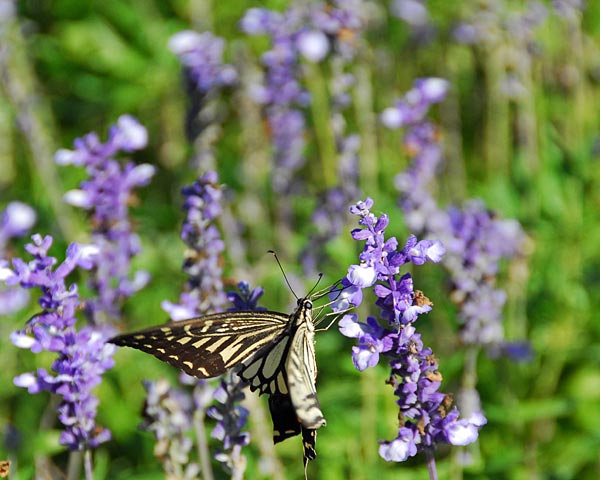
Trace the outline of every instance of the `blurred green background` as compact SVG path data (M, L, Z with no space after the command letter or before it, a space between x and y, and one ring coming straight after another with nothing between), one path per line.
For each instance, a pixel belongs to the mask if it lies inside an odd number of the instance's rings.
M524 364L478 356L479 390L488 420L475 447L468 449L474 462L463 470L457 466L456 449L438 451L439 478L589 479L600 478L600 324L596 308L600 303L600 2L588 1L584 14L571 20L553 12L524 40L499 27L494 41L466 47L452 39L452 29L484 4L497 6L500 19L526 10L529 1L427 1L431 31L423 35L389 13L389 2L368 2L372 23L352 68L358 88L348 116L348 131L362 134L362 159L368 158L370 174L359 179L363 194L375 198L375 210L391 215L389 232L402 242L407 235L391 179L408 165L399 133L382 129L374 117L412 86L413 79L430 75L446 78L453 84L448 99L432 110L444 133L445 163L436 187L441 204L479 196L503 217L519 219L531 241L531 255L503 268L499 284L510 294L504 313L507 339L529 339L536 353L532 361ZM128 302L123 315L123 331L166 321L160 301L177 299L185 278L180 269L184 248L178 236L182 217L179 190L198 176L187 161L193 152L184 135L186 99L178 60L166 47L169 36L184 29L210 30L228 40L227 62L257 66L267 40L240 34L237 24L247 7L261 6L283 10L288 1L249 2L113 0L83 2L71 0L17 2L17 23L0 19L0 206L17 199L32 205L40 215L34 231L50 234L58 241L51 253L59 256L69 242L87 240L86 216L61 202L62 194L83 179L81 169L53 165L51 156L59 148L71 148L73 139L94 130L104 139L108 128L123 112L135 115L149 130L151 145L134 159L155 164L159 171L149 186L141 190L131 215L144 248L133 264L152 273L152 283ZM258 165L270 165L268 133L260 119L260 108L232 95L223 97L224 130L216 151L220 181L226 185L227 221L240 221L242 249L230 239L224 263L228 286L244 279L267 290L262 305L284 312L294 302L267 250L277 249L299 292L308 290L316 278L303 278L297 257L315 227L309 220L324 181L313 131L309 128L305 175L310 185L304 195L290 199L295 219L292 225L279 226L268 169L256 171L248 182L246 158L258 159ZM377 440L394 438L397 412L384 365L360 374L352 366L350 351L353 342L332 330L318 335L319 399L329 424L318 433L318 458L308 466L311 479L428 479L423 458L400 464L387 463L377 454ZM100 400L98 422L113 431L113 440L94 451L96 478L164 478L160 465L152 455L153 436L137 429L144 397L142 378L177 377L176 371L147 355L127 349L116 353L116 366L97 389ZM38 310L34 306L0 321L0 430L11 424L19 430L19 441L0 444L0 459L13 458L13 479L34 478L36 461L46 456L63 469L69 454L58 446L59 429L48 412L48 395L30 395L12 384L14 375L51 365L52 356L16 349L7 337ZM444 378L443 392L456 392L465 357L457 338L456 309L448 298L448 279L440 265L428 265L415 271L415 285L434 301L434 310L419 322L424 340L436 352ZM328 257L319 267L330 281L341 277L356 259L357 245L349 237L349 228L327 248ZM299 437L274 447L286 478L303 478ZM500 84L508 73L518 76L527 94L515 99L504 94ZM260 452L255 441L248 448L247 478L260 478ZM11 254L22 256L22 240L11 242ZM227 477L215 466L217 478Z

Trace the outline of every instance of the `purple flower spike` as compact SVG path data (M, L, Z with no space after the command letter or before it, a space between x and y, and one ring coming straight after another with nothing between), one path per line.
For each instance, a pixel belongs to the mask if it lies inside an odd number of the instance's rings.
M519 255L525 243L525 236L518 221L497 219L495 214L487 210L483 202L476 200L467 201L463 207L451 206L443 211L428 189L442 160L442 150L436 128L425 117L431 103L442 100L447 87L437 79L420 79L398 104L404 109L402 115L403 120L396 125L405 127L403 143L413 162L408 170L397 176L396 186L400 193L400 204L405 216L408 227L419 234L438 238L444 245L423 241L417 243L416 238L410 239L402 253L417 266L428 260L438 262L444 257L442 263L450 272L454 286L451 299L460 306L461 338L464 343L470 345L481 345L494 352L505 351L501 312L506 298L505 292L494 287L500 260Z
M129 206L135 189L147 185L155 172L155 167L149 164L136 165L129 161L122 165L115 157L121 152L130 153L146 147L148 141L147 130L131 115L124 115L110 128L108 142L101 143L96 133L91 133L74 141L74 151L60 150L55 154L55 161L63 166L69 164L85 167L89 179L82 182L79 188L65 193L64 200L71 205L88 210L93 227L92 241L97 251L88 248L84 262L87 268L93 268L93 276L90 286L98 297L87 300L85 311L94 324L119 318L121 302L145 286L149 279L148 273L142 271L134 273L131 278L131 258L139 253L140 247L138 238L133 231L129 216Z
M74 243L69 246L65 260L59 264L56 258L48 256L48 250L53 242L50 236L33 235L32 242L25 247L34 258L27 263L17 258L13 259L12 281L27 289L38 288L41 292L39 303L44 312L32 317L25 329L11 333L11 340L16 347L29 349L35 353L46 351L57 353L57 357L52 366L52 373L44 369L17 376L14 380L15 385L25 388L31 393L46 391L62 396L62 400L58 408L59 419L64 426L59 442L72 450L80 450L94 448L110 439L110 432L96 425L95 421L98 399L90 392L99 383L104 372L113 366L113 355L116 349L114 345L105 343L115 332L109 328L85 327L77 331L75 313L82 305L75 285L66 286L66 278L84 259L85 249Z
M187 30L176 33L169 40L169 49L178 56L182 64L188 69L191 78L200 92L207 92L213 88L232 85L237 81L237 74L233 66L223 63L223 55L225 44L223 39L215 36L209 32L199 33Z
M153 433L156 439L154 454L161 462L167 477L189 479L198 478L201 468L194 462L190 462L189 456L193 446L192 440L186 434L192 423L195 406L190 395L183 391L171 387L166 379L161 379L155 382L145 381L144 386L147 392L146 402L144 406L144 422L140 427Z
M396 238L385 238L385 231L389 222L387 215L375 216L371 211L374 202L368 198L350 207L350 212L359 218L360 228L352 231L352 238L365 243L360 257L360 264L351 266L348 274L342 283L342 295L345 288L362 289L372 287L377 298L376 304L381 310L381 319L386 320L383 327L375 317L368 317L366 323L359 322L356 314L345 314L339 324L342 335L358 339L358 345L352 348L352 359L356 368L361 371L378 364L381 358L386 358L392 371L387 383L393 386L399 408L400 425L396 439L381 443L379 453L385 460L399 462L404 461L422 451L432 451L438 443L449 443L455 445L465 445L476 440L478 429L486 421L479 412L470 419L459 419L459 412L452 404L451 398L439 392L442 378L432 351L424 346L420 336L416 331L415 324L421 314L429 312L433 304L420 291L414 290L412 277L408 273L402 274L401 267L410 262L418 266L428 261L439 262L444 254L444 248L439 241L419 240L414 236L409 237L403 249L399 249ZM338 302L333 307L337 309L344 302Z
M221 188L218 184L218 176L216 172L210 170L192 184L183 188L182 193L184 200L183 208L186 214L180 237L189 248L183 264L183 270L188 276L185 288L177 305L166 300L162 304L162 308L175 320L181 320L204 314L217 312L223 310L227 301L226 296L223 291L222 274L222 269L220 265L220 257L225 247L215 223L222 211L221 203L222 195Z

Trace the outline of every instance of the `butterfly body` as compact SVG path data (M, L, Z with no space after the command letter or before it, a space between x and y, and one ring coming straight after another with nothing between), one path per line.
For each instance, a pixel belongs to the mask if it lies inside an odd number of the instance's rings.
M316 393L316 380L317 372L314 348L314 325L312 317L312 301L307 298L298 299L298 308L290 315L269 311L238 311L218 313L183 321L175 321L162 325L115 337L109 341L120 346L127 346L147 352L195 377L209 378L221 375L231 369L254 390L261 394L270 394L269 403L274 425L274 443L302 433L304 449L304 463L316 457L315 446L316 429L325 424Z

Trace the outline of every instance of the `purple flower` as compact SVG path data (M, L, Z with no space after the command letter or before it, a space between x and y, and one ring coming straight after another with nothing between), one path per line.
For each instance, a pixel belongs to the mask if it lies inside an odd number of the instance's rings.
M500 47L511 53L504 57L503 63L499 64L500 74L500 90L508 99L519 99L531 94L528 86L532 65L532 58L541 50L534 38L537 28L543 23L547 16L547 9L541 2L531 1L525 3L525 8L521 10L506 9L501 2L482 2L477 4L476 8L465 21L461 22L454 31L454 37L460 43L471 45L482 50L483 55ZM560 18L569 22L574 18L564 11L559 14Z
M359 217L360 228L351 231L353 239L364 242L363 252L359 256L361 264L350 267L349 273L342 283L342 287L352 286L359 289L372 287L377 298L376 304L381 310L381 318L386 321L386 326L381 326L376 318L368 317L366 323L359 322L355 314L346 314L340 322L340 333L358 340L358 345L352 348L353 363L359 371L376 365L382 356L386 358L392 371L387 382L393 387L400 410L399 416L400 422L397 438L389 442L382 442L379 451L381 456L388 461L403 461L421 451L432 450L440 443L459 445L470 443L477 438L477 428L484 423L482 414L474 420L458 420L458 410L452 406L451 398L438 392L442 378L435 358L431 349L425 347L414 325L420 314L430 311L432 304L420 291L414 290L412 278L408 273L402 274L401 266L411 262L415 265L420 265L428 261L440 262L445 249L439 242L424 240L419 242L414 236L409 237L404 247L399 250L397 240L393 237L386 239L385 231L390 219L384 214L378 217L370 212L374 202L369 197L364 201L350 207L350 213ZM368 281L364 281L364 271L369 271ZM375 272L375 280L371 281L371 272Z
M406 121L400 123L405 129L403 140L405 148L412 158L412 164L396 178L396 186L400 193L400 205L405 214L407 226L413 231L440 239L445 248L427 242L411 245L406 253L414 264L421 264L427 259L439 261L445 249L446 253L442 265L450 271L454 287L451 298L460 306L461 337L464 343L472 345L476 344L494 348L503 344L502 309L506 297L505 292L494 287L500 259L515 257L523 248L525 237L517 221L497 219L495 214L487 210L481 201L468 201L462 208L451 206L444 210L440 208L428 189L442 160L442 153L436 129L425 117L429 107L429 102L417 102L415 107L406 107L410 102L404 100L398 103L407 108L403 115ZM426 98L438 101L443 98L441 84L434 88L423 86L430 82L426 79L415 83L415 87L403 98ZM428 94L414 92L428 90Z
M330 49L330 45L327 37L323 32L316 30L312 30L308 31L300 32L296 41L296 47L302 56L311 62L318 63L326 57Z
M393 340L387 331L381 327L374 317L367 317L367 323L358 322L354 314L345 315L339 323L341 333L346 336L357 338L359 342L358 346L353 347L352 352L353 362L357 370L362 371L378 364L380 355L378 354L390 351L393 345Z
M427 9L423 1L415 0L394 0L391 4L391 11L393 15L403 20L413 27L424 27L429 21L429 17Z
M399 430L397 438L389 442L381 442L379 449L380 456L389 462L402 462L417 454L417 447L416 442L418 438L414 429L402 427Z
M222 311L226 303L226 297L223 291L221 260L221 255L225 247L220 235L219 231L214 223L222 212L221 202L222 198L221 188L218 184L217 172L209 171L192 184L183 188L182 193L184 200L183 208L186 214L180 237L188 247L183 265L183 270L188 276L185 287L178 305L164 300L162 307L175 320L181 320L204 314Z
M415 81L413 89L407 92L401 99L397 100L395 106L385 109L381 115L381 120L384 126L391 129L395 129L422 121L432 104L441 102L444 99L449 87L449 82L444 79L431 77L419 79Z
M244 389L246 385L235 373L231 372L220 379L220 385L215 391L213 395L216 404L207 410L207 415L218 421L210 436L222 442L222 448L215 453L215 458L222 464L226 472L230 473L233 478L241 478L246 467L246 457L241 453L243 447L250 443L250 433L242 431L246 425L249 411L238 404L245 399ZM240 292L228 292L228 298L234 306L228 310L265 310L257 305L258 299L262 296L263 290L260 286L250 290L248 282L239 282L238 287Z
M150 276L142 270L131 276L131 258L140 252L139 238L133 233L129 215L129 209L134 189L148 184L156 169L150 164L135 165L130 161L123 165L114 157L121 152L133 152L145 147L148 139L146 129L132 116L122 115L116 124L110 128L108 141L103 144L94 132L75 140L73 151L62 149L55 154L55 161L63 166L69 164L84 167L89 178L81 183L80 188L66 193L64 200L75 206L88 210L93 227L92 242L97 248L96 254L88 256L89 265L94 274L89 286L98 296L87 301L85 311L94 323L117 318L123 300L145 286Z
M24 235L33 225L36 219L36 213L31 207L23 203L15 201L8 204L2 214L0 224L0 315L7 315L23 308L29 303L29 293L21 288L9 285L14 274L10 268L6 256L6 245L11 238Z
M245 385L233 374L225 379L221 379L220 384L213 396L217 403L207 410L207 415L218 421L210 436L222 442L223 448L216 453L215 458L224 465L226 472L233 474L235 471L238 475L245 470L246 462L245 458L241 453L241 449L250 443L250 433L242 431L247 422L248 410L238 404L245 398L243 391Z
M59 442L74 451L93 448L110 439L110 432L96 425L95 420L98 400L90 391L101 382L102 374L113 366L115 347L104 342L115 333L109 328L85 327L77 331L75 313L82 306L76 285L66 285L66 277L77 268L88 268L85 250L75 243L69 246L65 260L59 264L56 258L48 256L48 251L52 244L52 237L33 235L31 244L26 245L26 249L34 258L27 263L17 258L13 259L13 268L10 283L29 289L38 288L41 292L39 303L43 311L30 319L25 329L11 333L11 340L15 346L29 349L35 353L46 351L57 353L57 357L52 366L52 372L43 369L17 376L14 380L15 385L25 388L31 393L47 391L63 397L57 411L59 419L64 426Z
M225 43L223 39L216 36L209 32L199 33L187 30L174 34L169 40L169 49L178 56L181 62L188 70L189 74L197 89L201 92L206 92L215 87L229 86L236 82L237 74L234 68L230 65L223 63L223 54Z
M36 220L36 213L31 207L21 202L15 201L8 204L1 216L0 229L0 252L3 252L7 241L11 238L23 236L28 231L32 228Z
M200 469L197 463L191 462L189 457L193 446L193 442L187 433L193 421L193 416L195 408L192 398L187 392L172 388L166 379L160 379L156 382L144 381L144 387L147 393L144 409L144 421L141 426L144 430L152 432L156 439L154 454L161 462L167 477L193 480L199 476Z
M238 283L239 292L231 291L227 293L227 297L233 306L227 310L230 311L239 311L243 310L264 311L266 308L258 306L258 301L264 293L264 289L261 287L256 287L251 290L250 286L247 282L243 281Z

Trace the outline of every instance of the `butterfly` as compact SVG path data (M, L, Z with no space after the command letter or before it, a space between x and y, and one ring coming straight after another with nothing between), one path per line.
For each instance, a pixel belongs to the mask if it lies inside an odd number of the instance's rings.
M121 346L127 346L149 353L195 377L208 378L219 376L231 369L254 391L269 395L269 405L274 427L274 444L302 433L304 465L316 457L316 430L326 423L317 398L316 385L317 370L315 357L314 340L313 301L307 296L298 300L296 309L289 315L272 311L232 311L212 314L187 320L177 321L114 337L108 342Z

